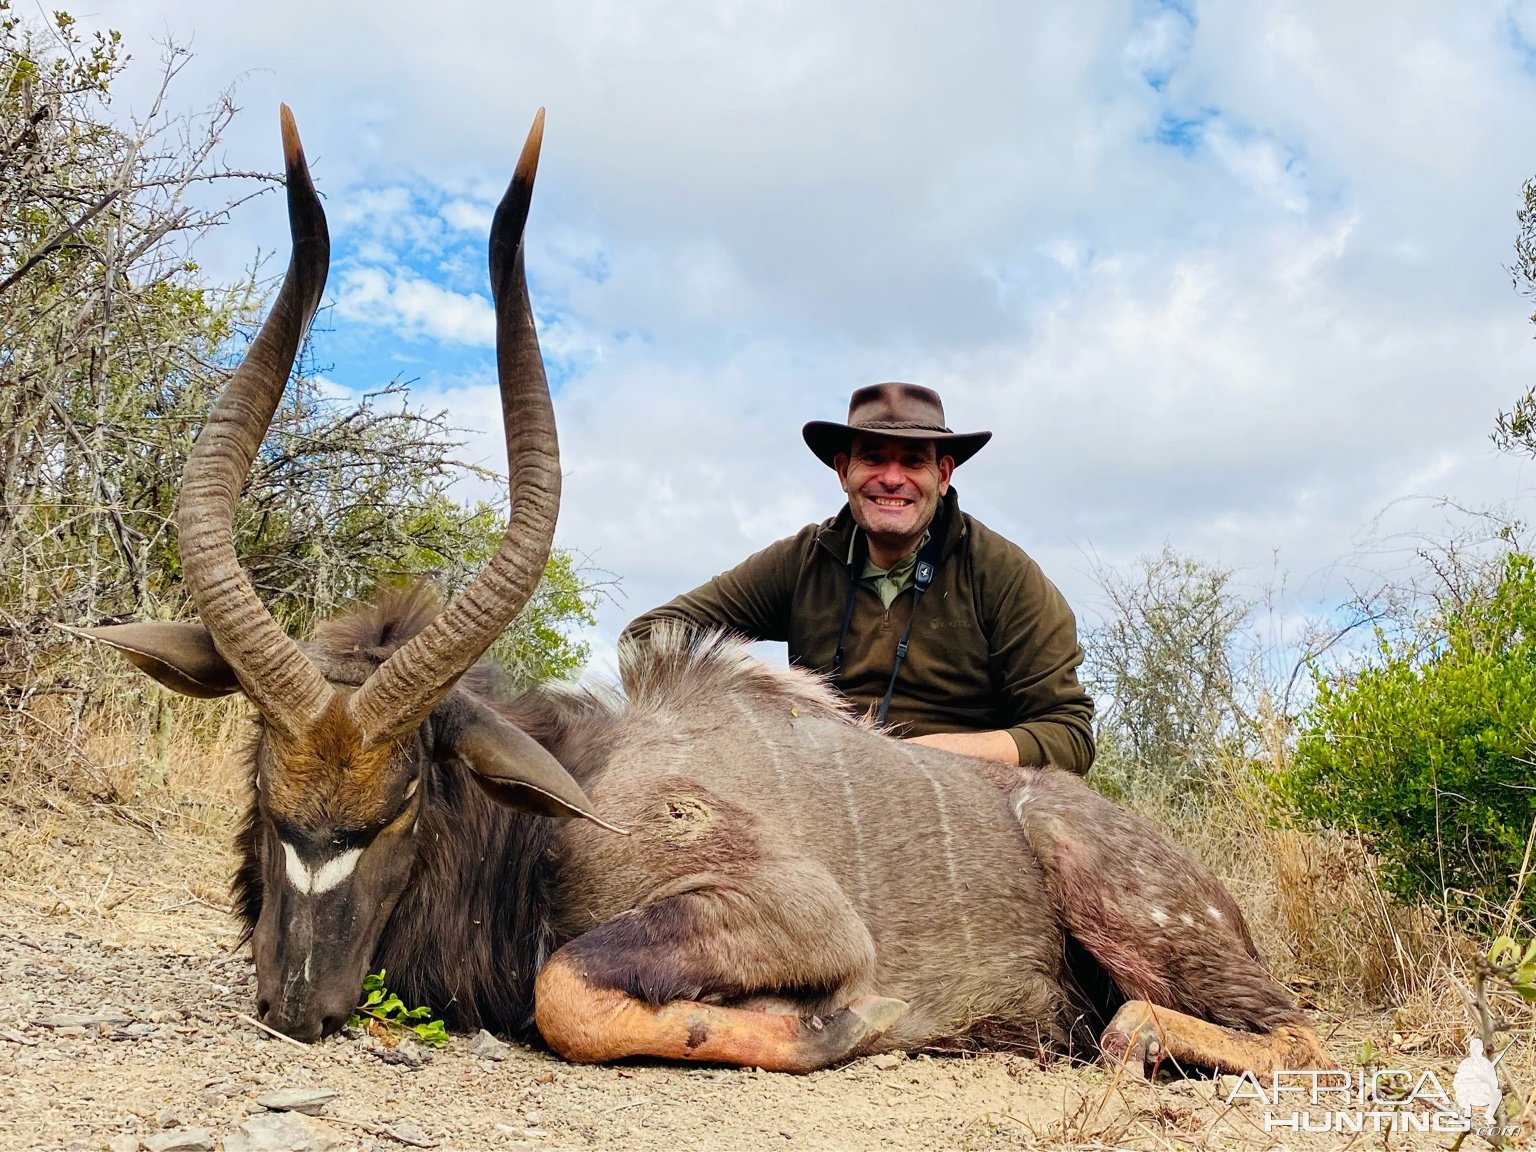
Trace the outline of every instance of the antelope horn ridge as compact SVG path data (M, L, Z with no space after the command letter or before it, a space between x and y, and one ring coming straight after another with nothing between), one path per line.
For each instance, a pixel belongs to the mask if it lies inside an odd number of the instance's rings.
M233 543L233 513L246 476L282 396L303 334L319 305L329 268L329 237L324 213L314 189L291 111L285 104L281 111L292 254L276 302L208 418L188 457L177 514L182 565L190 595L220 654L229 662L242 688L270 724L291 737L303 732L325 711L334 690L266 610L239 563Z
M418 725L518 614L535 590L547 562L558 512L561 478L554 414L526 285L523 237L543 134L544 110L538 110L511 182L495 213L489 244L490 276L495 307L497 364L508 458L511 507L508 525L497 553L469 587L446 609L374 672L348 701L352 718L370 744L392 739Z

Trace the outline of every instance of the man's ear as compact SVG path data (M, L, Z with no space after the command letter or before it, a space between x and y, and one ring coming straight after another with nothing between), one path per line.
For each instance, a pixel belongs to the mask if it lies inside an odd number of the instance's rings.
M221 697L240 690L240 686L230 666L217 651L206 628L198 622L147 622L85 629L66 629L73 634L106 644L121 652L130 662L169 689L184 695L200 698Z
M478 700L463 700L456 713L448 740L450 754L467 763L476 782L496 801L533 814L562 818L581 816L613 832L626 832L598 818L593 803L557 759L520 728L502 718Z
M939 482L938 493L941 497L947 495L948 490L955 465L953 457L944 454L938 459Z

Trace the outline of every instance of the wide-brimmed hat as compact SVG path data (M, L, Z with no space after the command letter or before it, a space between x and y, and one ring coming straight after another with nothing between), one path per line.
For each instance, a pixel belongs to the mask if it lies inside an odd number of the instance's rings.
M861 432L896 438L934 441L939 456L951 456L957 466L970 458L991 439L992 432L954 433L947 427L941 399L933 389L906 383L886 382L857 389L851 396L847 422L812 421L805 424L802 433L806 444L821 461L833 468L835 456L848 451L854 433Z

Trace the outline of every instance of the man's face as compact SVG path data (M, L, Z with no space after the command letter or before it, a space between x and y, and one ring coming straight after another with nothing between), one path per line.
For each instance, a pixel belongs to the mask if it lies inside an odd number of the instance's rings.
M870 537L888 547L899 544L916 544L936 512L938 501L947 493L954 463L950 456L937 456L934 442L855 434L848 454L839 454L833 459L855 521Z

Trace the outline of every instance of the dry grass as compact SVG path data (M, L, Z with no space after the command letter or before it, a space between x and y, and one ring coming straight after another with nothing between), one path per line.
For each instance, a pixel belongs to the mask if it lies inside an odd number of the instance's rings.
M169 710L170 722L143 698L161 690L133 686L102 696L104 702L75 715L68 700L44 700L0 730L0 751L6 766L0 773L0 878L10 902L32 908L40 915L82 917L110 936L121 930L150 930L166 938L178 938L184 928L187 907L227 912L233 867L232 834L245 805L245 784L234 762L247 725L244 705L237 702L187 702Z
M1245 911L1256 942L1274 971L1315 1014L1324 1040L1341 1063L1394 1067L1426 1065L1443 1070L1447 1091L1450 1072L1466 1053L1477 1026L1458 989L1471 986L1470 967L1498 933L1511 931L1510 916L1491 910L1480 927L1454 926L1439 907L1404 907L1383 889L1375 861L1356 837L1335 832L1309 833L1278 826L1259 765L1225 766L1228 784L1196 821L1155 805L1138 807L1192 850L1224 880ZM1507 988L1490 996L1495 1015L1510 1025L1501 1069L1509 1085L1529 1097L1536 1080L1536 1011ZM1515 925L1514 934L1530 939L1529 926Z
M176 939L190 906L206 914L225 909L234 862L230 839L245 802L245 785L235 760L247 733L247 709L237 702L181 702L165 715L151 690L133 684L77 718L62 701L27 725L0 732L7 768L0 773L0 881L13 901L47 915L86 917L106 932L147 929ZM1276 972L1315 1012L1337 1058L1352 1065L1369 1046L1376 1064L1423 1063L1449 1069L1465 1054L1472 1023L1456 989L1486 939L1445 929L1435 909L1402 908L1383 892L1369 856L1351 836L1306 834L1273 825L1260 779L1237 772L1197 820L1143 805L1143 811L1199 855L1226 882L1248 915L1256 941ZM1166 1114L1115 1100L1112 1084L1104 1096L1066 1100L1048 1132L1004 1114L989 1117L973 1135L979 1146L1078 1148L1110 1147L1130 1135L1188 1146L1188 1134L1179 1134L1177 1101ZM1536 1084L1536 1044L1529 1043L1532 1009L1507 994L1499 999L1499 1013L1520 1026L1503 1068L1516 1085ZM153 854L154 867L134 867L141 854Z

